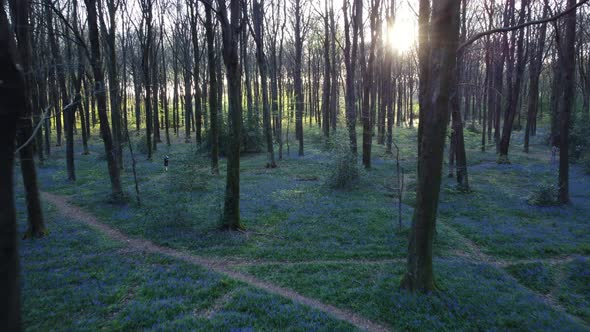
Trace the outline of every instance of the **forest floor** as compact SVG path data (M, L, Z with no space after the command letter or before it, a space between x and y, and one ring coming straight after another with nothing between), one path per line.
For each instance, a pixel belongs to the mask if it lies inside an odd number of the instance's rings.
M486 153L479 150L479 134L466 132L471 193L457 192L453 179L444 177L435 242L435 272L440 291L435 295L414 295L397 288L404 269L414 194L416 130L396 128L395 138L400 148L407 188L403 198L401 230L397 222L397 206L392 189L395 177L394 161L381 146L374 144L372 170L362 171L360 180L346 190L332 190L327 184L334 169L334 157L317 131L307 130L305 157L297 157L295 142L275 169L264 169L265 154L245 154L242 159L241 184L241 213L246 232L229 233L218 230L224 191L225 159L221 161L221 176L210 176L208 155L198 152L194 144L175 137L172 146L160 144L152 162L136 151L141 207L136 204L131 167L125 169L122 175L128 198L126 203L109 202L110 185L101 141L92 140L89 155L76 155L77 182L66 182L64 147L52 147L52 156L38 169L49 235L46 239L21 242L24 325L29 330L139 330L352 330L356 329L379 330L590 330L590 177L574 165L570 171L572 204L560 207L539 207L527 205L527 197L545 183L556 183L557 165L551 162L542 131L536 138L529 154L522 153L522 134L516 132L510 152L511 165L498 165L491 145ZM26 216L21 183L16 186L20 231L24 232ZM164 174L163 155L170 155L170 171Z

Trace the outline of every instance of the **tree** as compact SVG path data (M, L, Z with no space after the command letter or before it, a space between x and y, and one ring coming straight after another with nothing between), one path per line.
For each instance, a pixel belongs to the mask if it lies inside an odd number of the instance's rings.
M511 41L511 45L509 47L507 34L504 35L503 42L505 52L508 52L507 73L508 93L506 109L504 116L503 128L499 148L499 163L508 163L508 150L515 117L517 111L518 99L520 94L525 64L524 63L524 29L520 29L517 37L513 34ZM528 0L522 0L519 15L519 25L524 23L527 4ZM509 0L507 4L507 10L514 14L514 0ZM516 46L516 59L514 59L513 50ZM513 75L515 75L515 79L512 79Z
M194 78L195 95L195 102L196 142L197 146L200 146L202 142L202 123L201 92L199 84L200 80L200 68L199 70L201 54L199 50L199 39L197 27L198 3L196 0L189 0L188 5L190 10L189 15L191 30L191 36L193 48L194 66L193 74Z
M345 37L344 56L344 61L346 69L346 122L349 134L349 141L351 152L357 156L356 119L356 112L355 105L356 101L355 92L355 75L357 58L358 44L358 36L360 27L362 23L362 0L354 0L354 2L350 17L348 13L349 0L343 0L344 26Z
M531 47L534 48L530 51L529 82L529 95L527 116L524 141L524 152L529 153L529 140L537 115L537 111L539 107L539 79L542 67L544 47L546 37L547 25L545 22L539 29L537 42ZM548 4L548 0L545 1L543 12L543 16L546 16L549 8Z
M152 79L150 71L151 62L150 55L152 47L152 22L153 16L152 9L154 0L140 0L141 11L142 15L142 24L139 33L142 35L139 37L141 45L142 51L141 65L143 76L145 91L145 107L146 137L147 159L151 161L152 153L152 133L153 129L152 108ZM186 138L188 139L189 132Z
M469 186L466 155L463 128L463 121L461 116L461 112L459 104L458 87L458 81L464 71L465 70L460 70L458 65L453 79L455 80L450 85L455 89L451 93L451 98L450 102L452 122L451 148L448 150L453 151L454 155L450 157L452 161L453 156L456 162L456 174L457 184L460 190L465 191L469 191ZM461 41L464 41L466 36L466 0L462 0L461 29ZM463 68L465 65L465 55L463 51L457 53L457 61Z
M21 170L25 189L28 217L28 226L24 238L40 238L45 236L47 232L44 222L39 194L36 169L33 154L33 147L29 140L33 133L31 119L32 112L31 93L32 85L28 75L24 80L24 92L26 97L24 107L18 123L17 137L19 156L21 163ZM25 73L32 73L32 55L31 30L29 25L30 9L30 1L18 1L12 0L10 4L16 29L16 37L18 41L18 52L20 63Z
M409 241L408 260L407 271L401 282L401 287L414 291L421 291L426 292L436 290L432 261L433 238L434 234L441 180L444 145L447 126L449 119L449 102L450 94L453 90L452 84L456 63L456 49L458 44L459 22L459 1L453 0L441 0L433 2L433 9L429 32L430 36L428 75L431 79L427 89L424 93L420 112L421 120L419 124L419 160L417 173L416 202ZM420 14L427 13L423 6L428 5L421 2ZM419 21L426 22L425 18L421 16ZM420 47L426 46L422 43Z
M326 138L329 137L330 127L330 110L331 76L332 66L330 62L330 34L328 1L324 0L325 8L325 12L323 16L324 30L323 50L324 62L323 93L322 91L322 112L323 120L322 118L323 133ZM335 96L331 97L335 99Z
M13 187L14 154L17 123L17 118L27 112L26 107L27 100L25 84L25 80L17 62L17 54L13 36L5 9L4 0L0 4L0 68L3 68L0 72L0 180L1 184L0 189L0 236L0 287L0 325L7 331L21 331L21 309L19 271L19 260L15 202Z
M362 156L363 164L367 169L371 168L371 163L372 131L374 119L371 115L370 97L375 88L373 83L374 77L374 70L376 53L376 49L379 39L379 34L381 30L380 24L378 27L380 12L380 0L372 0L370 16L370 20L371 42L369 52L369 56L363 79L362 119L363 125L363 154Z
M256 45L256 56L260 73L261 88L262 92L263 120L264 133L267 147L267 159L266 168L275 168L276 164L274 154L271 124L271 118L268 94L268 82L267 84L268 70L266 56L264 52L264 26L263 22L264 14L264 0L253 0L252 18L253 26L254 26L252 35L253 35Z
M111 185L112 197L117 200L121 198L123 194L120 179L120 172L113 150L114 148L110 130L107 112L107 106L105 85L100 46L100 38L98 29L97 18L96 0L84 0L86 5L88 18L88 34L90 42L91 54L91 62L94 78L94 93L96 97L98 108L98 114L100 121L100 130L104 145Z
M563 39L559 38L559 34L555 34L558 38L559 64L562 74L562 89L560 107L560 152L558 189L559 193L558 198L560 203L565 204L569 202L569 133L571 114L574 101L575 67L575 51L576 29L576 12L573 11L565 17L565 31ZM576 0L568 0L568 7L572 7L576 4Z
M219 168L218 164L219 160L219 146L218 123L217 87L216 64L216 51L214 43L215 36L211 5L209 3L205 8L206 23L205 24L208 53L208 58L209 90L209 104L210 128L209 132L211 145L211 170L212 174L217 175L219 174Z
M66 85L65 69L66 67L60 54L53 22L53 14L52 9L48 9L46 12L47 29L51 52L54 64L54 68L52 70L56 73L57 79L56 86L58 86L61 94L61 101L63 106L59 117L63 114L66 143L66 161L67 179L70 181L75 181L74 149L73 134L73 103L70 102ZM46 4L48 8L52 7L51 1L47 0Z
M120 169L123 169L122 152L122 143L123 145L121 122L121 92L119 80L119 67L117 62L116 43L116 32L117 24L116 20L117 10L120 4L120 0L106 0L106 3L109 23L108 27L102 15L100 16L101 28L106 41L107 51L107 70L109 85L110 106L112 127L112 135L114 148L113 152L116 161ZM100 0L98 4L102 13L102 5Z
M305 33L304 31L303 23L302 0L294 0L293 3L294 10L293 15L295 53L294 62L294 87L296 107L296 137L299 142L298 156L304 156L303 131L303 123L304 101L302 73L303 49L303 42Z
M223 57L227 72L229 108L228 120L229 128L229 139L227 155L227 171L223 218L223 228L230 230L236 230L244 228L240 221L240 150L242 117L241 88L241 75L238 44L240 36L241 24L241 0L230 0L229 4L230 10L230 16L227 12L225 0L218 0L218 5L217 14L222 30L223 48Z

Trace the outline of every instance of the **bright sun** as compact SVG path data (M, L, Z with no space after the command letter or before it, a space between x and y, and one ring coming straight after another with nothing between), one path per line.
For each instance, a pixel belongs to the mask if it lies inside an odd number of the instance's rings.
M409 20L405 19L398 19L391 28L391 26L387 27L387 37L389 43L394 50L400 53L405 53L411 50L414 45L416 41L416 29L415 24Z

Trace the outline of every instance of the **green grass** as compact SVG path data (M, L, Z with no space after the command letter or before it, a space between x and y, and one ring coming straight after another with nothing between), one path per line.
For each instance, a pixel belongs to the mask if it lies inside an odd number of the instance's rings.
M242 261L269 261L237 269L402 330L589 330L544 302L540 295L552 294L568 311L589 323L588 260L564 264L513 264L504 270L467 259L474 251L465 245L465 238L476 244L482 252L505 261L590 254L590 177L577 168L572 168L572 204L562 207L535 207L527 204L527 197L542 184L556 181L556 168L549 163L549 149L543 145L543 135L533 138L530 155L522 153L522 133L516 132L510 152L511 165L498 165L491 145L486 152L480 152L480 133L466 132L471 193L459 193L445 166L434 251L436 276L441 292L437 295L413 295L397 289L405 264L363 262L405 258L415 190L416 129L394 128L406 178L401 231L397 223L397 203L392 190L395 177L394 160L381 145L373 144L373 169L361 171L361 178L347 189L335 190L328 186L335 159L317 128L305 128L305 157L298 157L294 140L277 169L265 169L265 153L243 155L241 162L241 214L247 233L227 233L219 230L225 183L225 159L220 160L220 176L210 176L208 156L190 144L175 141L170 148L161 143L150 162L141 154L136 154L142 206L136 204L131 168L127 162L121 178L128 198L125 203L110 203L110 187L102 143L95 138L90 142L91 155L76 155L77 182L66 182L64 147L54 148L51 156L38 171L42 190L62 195L125 234L198 255ZM25 323L32 331L59 328L76 330L89 329L223 330L252 327L256 330L339 330L351 328L320 313L195 267L157 256L127 253L117 244L84 227L57 214L50 206L46 208L50 236L44 240L23 242ZM228 293L232 295L209 321L203 315ZM170 155L170 172L163 173L163 155ZM19 200L21 230L24 226L24 202ZM348 265L321 261L355 260ZM295 263L286 265L269 264L276 261ZM91 295L78 291L87 287ZM17 189L22 197L22 184Z
M522 286L517 284L496 268L472 263L462 260L440 260L435 263L440 291L437 295L415 295L399 289L399 282L404 271L404 266L388 264L374 265L320 264L287 266L273 265L248 267L242 269L258 277L281 285L290 287L306 295L316 297L328 303L356 311L369 318L387 323L399 330L504 330L508 329L529 330L584 330L581 326L564 317L558 312L549 308Z
M198 267L155 255L148 255L132 252L98 234L96 231L56 213L53 207L47 206L47 216L50 221L51 234L47 239L21 242L21 255L23 266L23 324L28 331L64 330L115 330L119 331L140 330L200 330L204 331L249 329L262 330L354 330L350 325L333 319L323 313L292 302L286 299L261 291Z

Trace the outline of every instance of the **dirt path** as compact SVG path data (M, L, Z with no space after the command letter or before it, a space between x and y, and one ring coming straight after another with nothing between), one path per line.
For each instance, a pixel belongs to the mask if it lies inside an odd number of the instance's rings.
M84 211L80 208L68 203L65 197L43 192L42 194L43 198L58 208L61 213L73 219L78 220L100 231L110 238L122 242L134 249L148 253L152 253L164 255L207 268L215 272L223 274L252 286L289 299L293 301L324 312L340 320L345 321L361 329L369 331L391 331L393 328L371 321L353 312L323 303L315 299L304 296L292 290L285 288L260 280L249 275L238 272L231 269L230 261L216 260L198 256L185 252L156 245L153 242L142 239L131 238L117 230L107 225L102 223L94 216Z

